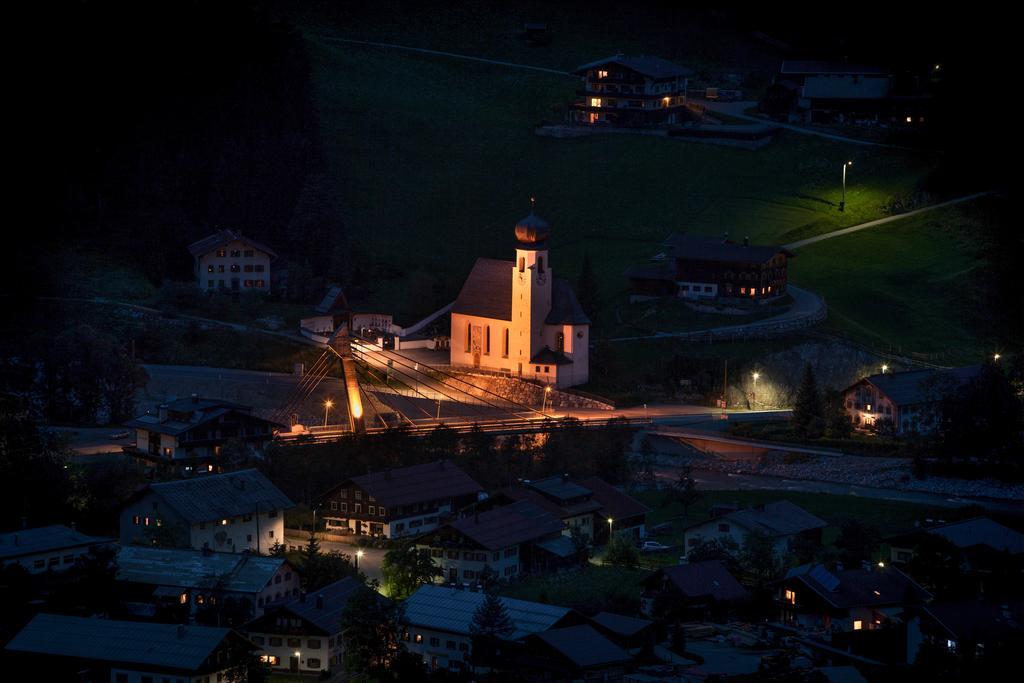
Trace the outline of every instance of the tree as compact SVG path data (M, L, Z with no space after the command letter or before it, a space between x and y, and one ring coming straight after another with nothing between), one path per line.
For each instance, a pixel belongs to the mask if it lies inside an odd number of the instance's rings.
M586 253L578 282L576 294L581 307L586 314L591 319L592 324L596 322L600 307L598 288L591 260L589 253Z
M881 541L880 532L874 527L866 524L857 519L848 519L841 526L840 533L836 540L836 545L840 552L840 559L846 566L858 566L863 561L871 560Z
M390 679L388 671L405 649L400 636L404 625L403 615L397 604L383 598L371 590L358 590L349 600L341 615L341 626L346 671L351 674L361 674Z
M740 556L742 566L757 585L762 586L774 579L779 571L779 563L775 555L775 538L767 532L754 529L746 534Z
M846 411L842 392L831 389L826 391L824 395L825 411L825 432L828 437L840 439L849 438L852 432L853 426L849 415Z
M575 551L579 557L582 564L586 564L589 560L591 537L578 526L572 526L570 530L570 537Z
M689 508L702 497L702 493L697 489L696 481L692 476L692 468L688 465L683 465L680 470L676 480L669 489L665 490L665 504L678 503L683 509L683 516L687 517Z
M435 577L440 574L440 570L434 563L428 550L419 548L410 543L388 552L384 557L381 566L385 585L391 598L398 600L404 600L413 593L423 584L433 583Z
M792 423L794 431L801 436L811 438L817 438L821 436L824 430L824 420L821 397L812 367L809 363L805 367L802 380L796 396L796 400L792 414Z
M303 590L311 592L349 576L359 577L360 573L353 565L349 556L337 551L322 552L315 533L311 532L309 539L301 554L301 578Z
M954 457L979 457L1011 460L1024 446L1024 403L1008 377L994 362L985 363L974 378L948 394L942 402L939 441L945 454Z
M718 539L705 540L692 548L687 554L687 560L691 563L712 560L721 561L729 572L737 576L741 572L741 566L739 561L740 549L739 544L730 537L724 536Z
M470 633L473 639L472 655L474 664L481 666L491 667L500 662L499 649L501 640L511 634L514 630L514 626L503 600L494 593L487 593L483 602L475 611L470 626Z
M606 550L605 563L615 565L630 567L636 567L639 563L639 554L635 546L626 535L619 533L612 533Z

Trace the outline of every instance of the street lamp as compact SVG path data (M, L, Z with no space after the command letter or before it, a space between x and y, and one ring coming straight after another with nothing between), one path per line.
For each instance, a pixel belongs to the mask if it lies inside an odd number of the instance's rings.
M999 361L1001 357L1001 354L999 353L995 353L993 356L993 360L995 361Z
M364 551L360 549L356 551L355 556L355 569L357 569L358 571L359 565L359 559L364 556Z
M609 542L611 542L613 529L613 521L614 521L612 517L608 517L607 522L608 522L609 530Z
M756 404L756 393L757 381L761 374L756 371L752 373L752 377L754 385L754 389L752 393L752 403Z
M882 374L884 374L888 371L889 367L887 364L883 364L881 367Z
M326 428L328 425L328 413L331 407L333 407L333 400L328 399L324 402L325 412L324 427Z
M544 394L542 406L542 412L546 412L547 408L547 404L552 390L549 384L544 390Z
M839 207L839 211L844 211L845 203L846 180L847 172L847 168L852 165L853 161L848 161L843 164L842 171L842 198Z

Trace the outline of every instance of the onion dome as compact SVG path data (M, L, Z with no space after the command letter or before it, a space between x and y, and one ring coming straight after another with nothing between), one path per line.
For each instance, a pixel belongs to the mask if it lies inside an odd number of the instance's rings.
M533 202L531 199L531 210L529 214L517 222L515 226L515 235L520 244L525 245L539 245L544 243L550 236L550 225L543 219L535 214L532 207Z

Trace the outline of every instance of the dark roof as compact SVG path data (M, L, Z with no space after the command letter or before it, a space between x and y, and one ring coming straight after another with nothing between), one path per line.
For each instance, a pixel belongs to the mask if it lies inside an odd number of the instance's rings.
M624 636L631 636L653 625L653 621L606 612L601 612L592 617L592 620L609 631Z
M1024 637L1024 602L989 602L976 599L956 602L931 604L923 609L955 639L982 642L1014 632L1020 637Z
M196 671L231 632L229 628L217 628L203 626L121 621L49 614L37 614L7 645L8 650L116 663L165 667L181 671Z
M779 73L788 74L835 74L844 75L874 74L889 75L889 69L876 66L862 65L839 62L804 60L787 60L782 63Z
M277 254L273 249L261 243L244 236L240 232L232 230L222 230L190 244L188 248L191 254L196 257L200 256L235 241L240 241L258 250L265 252L272 258L276 258Z
M229 592L257 593L264 589L279 570L288 563L286 559L239 553L210 552L201 550L160 548L141 546L122 546L117 555L117 577L119 581L156 586L172 586L182 588L207 588L218 586Z
M565 501L585 496L589 497L591 493L589 489L581 486L562 476L555 476L529 482L528 486L550 497L557 499L561 501Z
M726 519L749 530L756 529L776 537L788 536L827 526L826 522L789 501L784 500L765 504L761 506L740 509L722 516ZM700 526L709 522L707 520L692 526Z
M513 264L508 261L478 257L452 308L453 313L477 316L500 320L512 321L512 274Z
M328 288L322 300L315 309L316 313L329 314L347 310L348 306L347 298L341 285L331 284Z
M294 508L294 503L259 471L254 468L235 472L213 475L204 475L177 481L152 484L147 488L158 496L191 524L223 519L260 511L280 510Z
M960 548L967 548L979 545L985 545L999 551L1004 551L1013 554L1024 554L1024 534L1003 525L986 517L979 517L930 528L926 532L942 536Z
M484 593L433 585L423 585L403 603L405 620L411 625L434 629L457 634L469 635L475 612L487 597ZM568 608L516 599L501 597L515 630L506 637L510 640L517 640L527 635L548 629L573 612Z
M543 538L550 535L560 533L563 527L562 520L527 501L519 501L509 505L496 508L477 514L466 516L446 525L458 531L489 550L495 550Z
M625 276L631 279L667 281L674 282L676 279L675 271L667 264L644 264L630 266L625 272Z
M909 405L929 402L941 399L945 394L976 377L980 373L981 365L938 370L933 369L874 374L865 378L861 381L870 383L897 405Z
M557 278L552 282L552 307L545 320L545 324L558 325L571 324L569 325L591 324L590 320L580 305L576 296L569 282L565 279Z
M665 567L644 581L645 585L649 586L658 582L658 575L662 576L671 583L685 596L695 599L709 597L721 602L737 601L747 597L747 592L729 572L720 560L709 560Z
M351 478L351 483L365 491L386 507L392 507L432 500L476 494L482 490L481 486L448 459L435 462L390 470L386 470Z
M837 608L914 604L927 601L932 596L908 576L893 566L864 568L829 571L823 565L807 564L790 569L784 580L799 580L831 605Z
M762 263L769 260L781 252L792 258L792 253L780 246L768 245L742 245L725 239L704 237L672 233L666 239L663 245L669 248L668 257L691 260L745 263Z
M251 407L217 399L190 397L176 400L160 406L177 415L169 415L162 421L159 414L146 413L125 423L125 427L144 429L158 433L176 436L184 433L198 426L218 419L222 416L235 412L244 413L250 420L269 422L273 425L279 425L254 415ZM186 419L178 419L181 414L187 415Z
M573 73L581 75L591 69L610 64L617 64L641 74L656 79L670 78L691 75L693 71L662 58L654 56L638 56L634 57L618 54L579 66Z
M94 537L83 534L63 525L52 525L0 534L0 559L11 559L28 555L66 549L84 547L113 542L111 538Z
M529 360L531 364L553 365L558 366L571 364L574 362L562 352L555 351L546 345Z
M627 652L606 638L591 626L587 624L554 629L534 634L532 638L537 638L581 668L598 667L629 662L632 658Z
M332 635L341 631L341 615L351 598L361 591L369 590L362 582L352 577L345 577L301 598L297 597L282 605L281 609L289 612L312 623L326 635ZM322 607L318 607L318 601L322 596Z
M598 477L594 476L580 480L580 484L590 490L593 494L593 499L599 503L605 515L610 516L614 519L625 519L650 512L650 508Z
M544 510L562 519L600 510L600 504L591 497L589 489L583 489L575 484L569 483L566 489L554 485L553 479L562 480L558 477L506 488L502 490L509 498L516 500L527 500ZM573 502L565 502L573 499L582 497L586 499ZM574 490L579 490L571 495L564 495ZM553 490L556 494L548 493Z

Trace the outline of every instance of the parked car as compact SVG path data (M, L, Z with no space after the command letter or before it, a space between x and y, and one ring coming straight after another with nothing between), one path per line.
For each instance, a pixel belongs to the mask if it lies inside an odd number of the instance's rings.
M639 549L641 553L654 552L659 552L668 550L672 547L655 541L643 541L640 545Z

